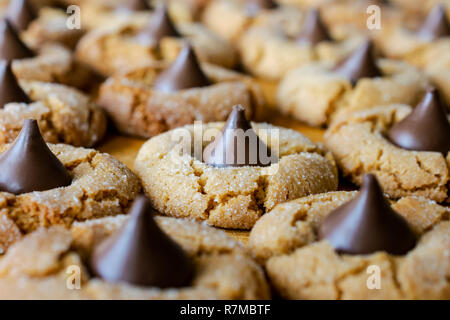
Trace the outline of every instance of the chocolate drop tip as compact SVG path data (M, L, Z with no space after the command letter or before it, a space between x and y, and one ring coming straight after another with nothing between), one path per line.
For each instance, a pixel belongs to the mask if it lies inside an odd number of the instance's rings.
M173 63L165 70L157 76L153 84L154 88L159 91L169 93L185 89L205 87L213 84L202 69L195 53L192 47L189 43L187 43L182 49Z
M429 38L433 40L437 38L448 36L450 35L450 23L447 17L446 10L443 4L437 4L431 9L426 18L424 22L417 32L418 36Z
M35 56L34 52L22 41L16 29L11 23L8 18L3 18L0 22L0 59L9 61L19 59L31 58Z
M18 195L35 191L44 191L67 186L71 184L72 178L64 166L48 147L41 134L38 124L36 120L29 119L24 121L23 126L18 136L5 152L0 155L0 190Z
M203 151L203 162L209 165L219 168L253 166L266 167L272 165L272 154L270 149L258 136L252 127L251 123L247 118L245 114L245 108L241 105L234 105L221 131L220 135L215 138ZM270 157L269 161L263 161L261 157L262 153L261 150L265 150L267 154L263 156ZM238 140L239 138L244 139L244 141Z
M32 102L29 96L24 92L12 70L12 66L11 61L0 60L0 109L4 107L6 104L14 102L21 103L26 103L28 104Z
M128 213L130 216L127 222L117 231L98 245L94 250L90 260L90 266L93 273L104 280L111 282L125 282L140 286L165 288L170 287L181 287L189 285L194 274L193 264L181 246L167 235L159 226L154 218L155 210L147 197L141 194L134 201Z
M302 31L296 40L299 43L308 42L314 45L320 42L325 41L331 41L332 39L328 31L326 26L323 22L321 18L320 11L316 8L308 10L305 20L303 24Z
M364 183L356 197L343 205L335 209L327 216L319 227L318 236L319 240L327 240L337 253L344 254L370 254L379 251L384 251L391 254L400 255L405 254L415 246L416 240L415 235L405 219L393 209L390 204L384 196L383 191L375 175L371 174L366 174L363 178Z
M397 147L409 150L435 152L439 152L445 155L450 151L450 124L447 115L447 108L441 101L438 90L433 87L428 87L420 102L416 106L409 115L402 120L392 126L387 133L387 139Z

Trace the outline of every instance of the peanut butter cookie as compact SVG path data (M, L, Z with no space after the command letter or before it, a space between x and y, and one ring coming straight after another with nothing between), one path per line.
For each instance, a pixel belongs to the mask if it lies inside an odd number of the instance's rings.
M54 161L59 161L63 164L59 170L67 170L69 181L56 188L40 187L45 181L40 178L33 179L35 171L43 170L40 166L48 166L48 160L38 163L34 160L37 146L31 144L37 133L28 126L25 130L30 133L31 138L23 137L13 145L5 145L1 147L2 166L7 166L8 172L2 171L0 179L1 188L0 197L0 248L3 253L13 242L21 238L22 234L26 234L42 227L49 227L53 225L60 225L68 227L74 222L107 216L120 214L127 209L140 190L140 185L138 179L126 166L110 156L91 149L77 148L68 145L58 144L49 144L50 151L57 157ZM19 192L11 188L21 188L16 179L22 180L26 184L35 183L31 190L44 190L31 192ZM16 156L21 158L14 161L6 160L3 156L15 144L16 150L7 154L9 158ZM50 180L57 176L56 169L51 169L51 174L45 179ZM7 187L10 192L3 192Z
M253 118L260 116L264 102L264 98L260 86L250 78L241 74L208 64L198 65L191 49L187 48L179 54L179 58L170 66L155 65L138 69L123 75L119 75L109 78L100 88L98 100L98 104L104 108L113 121L116 127L123 133L147 138L175 128L198 121L208 122L226 120L234 104L242 104L247 106L248 117ZM166 77L169 73L172 80L181 79L188 82L188 79L200 79L200 82L190 83L185 83L174 88L164 85Z
M438 87L448 104L450 104L450 61L448 53L450 49L450 24L444 4L436 4L430 11L427 18L421 22L421 26L416 30L411 30L400 26L395 28L383 29L376 39L377 43L387 56L402 59L424 71L434 85ZM431 6L433 2L429 1L425 6Z
M35 51L31 50L21 39L18 33L7 19L3 19L0 23L0 58L12 62L14 72L19 79L32 80L50 82L57 82L81 88L85 88L92 83L92 73L85 67L76 62L70 50L60 44L54 43L45 44Z
M224 130L234 123L243 123L243 109L234 109L225 127L223 122L206 124L200 127L188 126L164 133L149 140L142 146L136 159L134 167L142 182L146 193L157 210L166 215L203 220L212 225L225 228L242 229L250 229L261 216L279 203L313 193L336 190L337 186L337 171L332 158L321 146L315 144L298 132L261 123L251 124L260 138L277 157L278 161L262 165L258 163L248 164L247 154L252 154L253 150L242 150L244 145L224 146L229 153L237 152L237 157L246 155L246 163L221 163L217 156L224 154L220 150L222 142L231 143L228 139L216 140L215 151L209 156L198 154L195 147L191 151L191 143L199 147L200 151L206 152L209 138L206 137L208 130ZM240 113L238 118L234 118L236 112ZM256 144L245 147L256 147Z
M2 101L5 105L0 108L0 144L10 143L15 139L23 125L24 120L31 118L37 120L45 140L51 143L64 143L76 146L93 146L102 139L105 133L107 124L104 112L84 94L75 89L58 84L32 81L21 81L21 88L16 85L17 91L23 88L25 96L21 99L12 98L8 101ZM16 81L11 72L9 79L2 78L1 88L5 88ZM7 72L8 65L2 64L0 68L2 76Z
M87 264L94 247L117 230L130 219L128 215L122 215L74 223L70 231L60 227L52 227L48 229L39 229L13 245L4 257L0 259L0 295L2 299L121 299L267 299L271 296L262 269L249 257L238 243L227 237L225 233L195 222L163 217L156 217L157 225L184 250L194 266L193 278L188 285L178 288L160 288L156 286L138 286L124 282L111 282L93 277L89 273ZM70 290L66 285L69 281L67 271L77 267L80 272L80 290Z
M282 29L287 35L296 35L301 29L303 18L303 12L294 6L281 6L272 0L233 0L229 1L225 0L218 0L216 1L210 1L203 11L202 21L208 28L229 41L236 44L245 31L253 26L264 26L269 28Z
M311 125L317 126L330 124L337 114L392 103L401 103L412 104L417 103L424 91L427 84L427 79L423 74L407 63L391 60L380 60L368 68L367 56L370 45L366 42L348 58L337 65L333 66L318 63L305 66L289 72L282 80L279 86L277 96L279 109L284 113L292 116ZM368 72L371 68L374 72Z
M40 9L36 18L30 22L28 26L21 32L21 36L24 41L30 48L35 49L41 48L44 44L50 44L59 43L71 49L75 48L78 41L84 33L84 30L82 25L78 28L68 28L67 23L69 16L65 11L57 8L45 7Z
M337 120L328 130L325 135L326 146L332 152L343 175L351 179L355 184L361 184L364 173L372 173L376 175L387 194L395 199L406 196L423 196L438 202L445 202L449 200L450 162L449 152L444 148L431 152L431 150L423 151L418 150L414 147L403 147L396 144L389 138L391 129L411 115L412 107L405 105L391 105L352 113ZM418 122L419 126L432 133L438 131L440 122L445 121L445 112L442 111L442 120L431 120L429 125ZM439 141L437 137L431 138L422 132L420 136L425 140L431 142ZM448 146L448 132L440 139ZM416 110L424 115L423 107L416 106ZM406 140L406 135L398 132L398 143L403 135ZM408 141L414 141L413 135L409 135Z
M325 25L322 21L317 10L310 10L307 14L301 32L294 37L289 37L281 30L264 27L252 27L243 34L239 42L239 50L241 57L243 66L249 71L256 76L277 81L289 71L315 61L321 61L331 63L336 63L346 57L360 45L364 38L360 37L354 37L341 41L335 41Z
M144 23L132 21L114 28L95 30L83 37L77 48L77 55L78 59L104 75L112 75L119 72L124 72L148 65L156 61L172 61L177 55L186 41L190 42L194 48L200 60L230 68L236 64L237 60L236 52L228 43L199 24L187 23L175 25L169 17L166 7L160 7L150 20Z

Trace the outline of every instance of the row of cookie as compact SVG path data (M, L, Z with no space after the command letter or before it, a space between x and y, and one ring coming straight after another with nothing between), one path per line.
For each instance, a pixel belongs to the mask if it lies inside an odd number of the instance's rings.
M405 58L409 60L412 56L423 53L418 51L428 50L432 47L440 46L440 37L448 36L448 30L444 20L449 8L447 4L440 0L430 0L419 5L415 4L411 6L422 11L420 15L411 15L404 7L402 1L349 0L331 1L325 0L313 1L291 0L282 1L264 0L247 1L231 0L210 1L202 14L202 21L213 31L234 43L240 49L242 54L246 55L246 50L251 51L253 45L249 45L241 39L249 40L248 32L256 37L259 33L254 30L263 30L270 41L276 41L280 45L300 54L305 60L332 59L333 57L325 54L327 50L320 47L339 47L340 41L347 39L355 35L361 34L372 37L380 47L385 55L391 58ZM312 18L311 12L320 12L325 23L318 26ZM303 41L301 49L290 45L296 41L303 40L309 37L309 46ZM374 19L369 19L375 11L369 9L376 7L378 14ZM261 50L265 49L259 38L255 42ZM325 41L329 44L317 46L320 42ZM217 17L227 17L223 20L217 19ZM324 38L323 31L327 31ZM323 28L320 32L317 28ZM429 15L424 17L425 12ZM375 23L379 19L379 24Z
M151 67L136 70L122 78L108 80L100 87L99 102L106 109L118 128L128 134L148 137L178 126L191 123L196 119L207 121L225 120L234 104L247 104L250 114L254 115L263 104L263 99L258 86L247 77L212 65L204 65L204 73L191 47L187 46L178 56L178 60L172 64L158 64ZM61 142L79 146L92 146L103 138L106 127L106 120L102 111L86 96L74 89L52 83L61 82L59 76L66 74L77 78L67 67L72 58L55 51L52 57L41 51L37 56L23 43L12 25L6 19L1 22L1 58L12 62L2 65L2 88L7 94L2 95L2 108L1 112L2 132L1 139L3 143L12 142L20 130L23 120L30 117L37 119L46 141L54 143ZM153 86L156 90L146 89L146 82L153 82L157 73L159 81ZM158 11L162 20L170 23L165 9ZM169 86L165 85L167 76L178 83ZM184 107L174 108L174 104ZM16 77L22 82L17 82Z
M229 151L246 155L243 159L250 159L251 148L261 143L247 144L235 147L234 139L217 140L212 144L214 151L211 158L203 156L197 159L191 154L179 154L177 146L180 142L171 138L172 131L150 139L142 149L136 161L136 170L140 176L152 201L162 213L199 219L208 218L208 223L218 225L235 227L244 224L253 225L266 206L311 193L337 189L337 173L332 159L301 135L293 131L281 129L279 141L265 141L269 147L278 143L280 147L278 164L279 170L269 177L263 172L262 163L258 162L251 166L246 162L239 164L237 168L231 163L225 163L225 169L216 168L224 165L220 156ZM17 155L22 159L30 159L15 150L29 150L20 146L24 142L30 143L34 140L22 138L30 132L38 133L36 122L29 122L25 128L29 128L34 123L34 130L24 130L23 135L1 157L8 166L5 171L11 175L4 185L8 187L16 185L21 172L30 173L22 168L12 169L17 165L24 164L10 159ZM239 129L251 129L251 125L246 121L244 108L235 107L226 125L219 123L208 124L207 126L234 130ZM4 213L11 228L18 227L18 223L35 228L36 224L26 225L30 218L29 212L22 210L21 220L17 219L16 211L6 207ZM369 250L390 252L390 245L402 243L398 241L388 242L382 241L382 245L362 252L357 251L352 254L362 254L373 253ZM397 255L405 254L415 245L410 231L406 231L405 239L411 239L404 248L392 252ZM58 177L56 169L46 170L34 167L46 175L32 182L28 177L22 180L28 184L42 181L53 172L53 177ZM431 98L424 105L426 109L438 106L431 91ZM380 226L375 234L380 239L390 239L380 232L384 229ZM70 182L63 179L62 185L50 186L52 193L55 187L64 186ZM260 207L254 216L249 215L255 207ZM432 210L431 217L437 213L441 219L440 211ZM373 221L369 219L369 228L375 228ZM195 129L191 126L186 128L193 134ZM44 220L49 218L45 214L38 217ZM357 225L356 232L365 231ZM70 217L66 217L69 224L74 221ZM43 196L38 192L34 192L33 196ZM203 203L206 199L204 213L202 213ZM404 227L398 235L404 236ZM379 217L384 227L386 221ZM436 297L441 297L441 291L437 292ZM40 145L45 145L42 139L39 139ZM431 261L440 258L433 255ZM262 198L265 203L258 205ZM267 125L267 129L276 129ZM371 213L366 209L362 213ZM445 210L441 217L445 219ZM393 231L397 228L394 222ZM419 294L412 297L423 297ZM50 160L44 164L52 164ZM34 164L41 162L33 160ZM15 192L22 193L23 189ZM31 189L24 192L35 191ZM256 200L256 205L251 203ZM381 207L379 212L384 212ZM187 208L187 212L182 211Z
M136 134L136 130L152 128L156 127L154 131L149 133L145 132L141 135L148 136L156 134L162 131L167 130L168 122L163 120L163 124L152 122L152 118L159 115L162 106L167 105L165 102L168 96L164 94L161 98L165 103L156 103L160 100L155 98L155 103L150 104L150 113L148 106L150 100L147 95L137 98L133 95L113 94L122 88L120 86L112 88L111 92L106 91L104 98L106 105L112 104L111 113L115 114L117 119L116 124L119 127L125 127L123 131L129 133ZM179 55L179 59L175 63L156 78L154 86L161 91L176 91L169 96L178 96L177 90L192 86L196 87L203 86L207 87L211 84L196 61L192 51L186 49L184 53ZM344 73L350 73L351 77L356 71L356 75L371 73L377 71L370 59L370 47L367 43L356 55L356 61L360 63L353 63L355 58L347 59L348 63L343 64ZM441 194L445 187L447 178L445 174L438 176L443 179L431 188L434 190L430 192L428 187L424 193L436 193L436 188ZM192 122L192 118L188 118L180 121L180 116L172 116L167 112L162 113L168 115L171 120L175 122L174 127L181 124ZM146 75L154 70L148 68L143 70L144 74L144 80L150 79L152 83L152 75ZM131 113L136 122L131 122L132 126L125 120L124 114L128 115ZM115 101L124 101L129 101L133 104L124 104L120 103L114 106ZM123 90L132 91L128 88L134 89L134 85L125 85ZM140 104L136 106L135 100L144 101L144 109ZM438 201L442 201L442 193L438 200L435 195L430 195ZM142 119L150 119L150 123L146 123L142 124ZM445 138L446 132L444 128L440 135ZM353 66L357 66L356 70L346 67L348 65ZM119 75L119 84L122 84L123 78ZM192 102L191 91L187 98ZM229 108L236 102L242 102L240 101L234 101L229 104ZM132 114L135 110L139 111L136 115ZM206 121L215 120L214 116ZM189 76L187 76L186 71L190 71ZM105 84L107 89L108 87L109 81ZM224 109L222 105L217 104L222 109ZM158 113L151 111L152 110L158 110ZM205 103L205 108L209 107L209 100L207 107ZM196 111L194 106L192 114ZM429 180L425 185L430 185ZM401 194L402 188L396 188L399 189ZM213 98L217 93L212 94ZM181 100L185 104L186 100ZM194 78L193 74L197 75ZM142 93L147 93L147 90ZM389 188L394 190L394 187ZM135 90L140 93L142 92Z
M180 23L175 26L168 14L167 6L159 6L153 12L148 5L140 11L118 9L112 13L123 18L107 18L105 23L101 23L101 13L91 13L89 8L84 9L83 5L89 6L89 2L83 3L79 13L81 21L79 28L69 28L67 24L69 18L64 10L51 7L42 7L38 14L29 3L29 0L11 1L10 6L4 10L3 15L15 28L26 45L33 50L46 52L50 48L63 46L70 49L76 49L74 53L70 54L72 63L77 60L76 69L81 67L84 62L102 75L111 75L117 72L130 70L148 63L164 60L169 61L174 59L181 47L182 39L191 41L201 60L231 68L236 65L237 57L235 50L226 42L199 23ZM74 74L67 69L57 76L74 78ZM83 77L76 85L87 87L88 77ZM94 19L99 24L94 29L87 22ZM13 59L30 58L30 51L27 56L17 56ZM123 1L124 6L132 5L133 1Z
M41 228L13 244L5 255L0 260L0 298L5 299L199 299L270 299L270 291L261 267L256 264L239 244L231 239L223 232L192 221L160 217L153 218L153 210L145 196L140 196L134 203L129 214L77 222L68 229L58 226L52 226L46 229Z
M137 197L141 187L137 177L124 165L110 156L91 149L78 148L61 144L47 144L42 137L36 120L27 120L15 142L10 145L3 145L0 157L0 247L2 255L0 259L0 295L2 299L46 298L59 299L151 298L156 299L265 299L270 297L269 289L261 269L238 244L221 232L194 222L163 218L154 219L155 211L145 196ZM71 270L78 270L78 278L69 284L67 273ZM135 200L129 214L125 215L133 200Z
M3 299L45 298L60 299L150 298L155 299L265 299L270 297L269 289L261 269L238 244L221 232L194 222L163 218L154 219L155 211L145 196L136 197L140 189L138 178L124 165L111 157L91 149L77 148L67 145L47 145L41 134L36 120L27 120L14 144L2 146L3 151L0 156L0 188L1 218L0 247L4 256L0 257L0 294ZM77 270L79 278L69 285L67 270ZM134 198L136 198L129 214L125 214Z
M54 143L62 142L78 146L92 146L102 139L106 130L106 118L104 114L87 96L70 86L87 88L92 82L88 81L91 73L74 61L71 51L64 46L50 39L38 45L32 43L29 39L36 39L35 35L27 36L26 30L34 30L47 25L35 19L34 12L27 1L13 1L5 12L5 17L0 23L0 59L2 59L0 70L1 77L0 118L0 141L1 145L14 141L22 127L24 120L30 118L37 119L44 137L46 141ZM61 29L65 28L65 17L61 19L56 19L56 23L52 24L52 28ZM21 39L27 39L25 44Z
M238 35L236 42L245 67L251 72L263 77L280 78L286 71L313 61L336 62L345 56L358 45L362 34L373 37L385 55L391 58L400 58L431 71L446 65L444 53L448 43L448 23L443 6L435 6L417 34L401 30L399 24L404 20L395 18L395 31L389 24L384 26L375 34L359 32L350 36L336 34L328 30L322 22L317 10L306 11L289 7L285 8L276 6L271 1L267 4L263 1L249 1L247 5L257 8L256 15L271 18L261 18L262 22L242 8L236 7L238 1L212 1L208 7L212 7L212 19L204 19L204 24L228 40L236 38L226 34L235 29L232 24L241 24L246 29ZM187 24L179 23L175 26L171 21L165 8L165 16L160 10L153 14L148 6L137 6L138 9L147 9L143 18L138 19L140 12L125 11L117 10L108 13L116 15L124 15L124 19L106 19L115 23L114 27L97 28L84 37L77 51L78 58L102 73L110 75L118 71L129 70L156 60L172 60L179 49L177 38L186 37L192 42L200 59L230 68L236 65L236 55L232 47L199 24ZM279 27L296 23L294 30L287 34L288 38L280 34ZM51 24L37 21L32 22L42 27L58 25L58 29L55 33L63 32L64 28L50 19ZM216 19L227 15L230 5L233 9L230 15L238 14L243 15L242 19ZM353 7L351 1L345 10L338 10L341 16ZM82 11L84 20L92 20L84 15L92 10L88 8ZM224 28L214 27L221 21L228 21ZM106 4L99 3L94 5L107 11ZM122 3L122 5L135 6L135 1ZM369 4L356 1L356 6L366 6ZM102 15L102 11L98 9L92 16ZM327 19L327 26L337 19ZM438 83L443 81L442 77L436 76ZM383 6L382 10L384 22L384 10L390 8ZM27 40L26 29L23 33L23 38ZM395 48L403 48L404 52L400 52ZM324 6L322 11L331 6ZM289 23L278 23L285 20ZM27 3L21 0L17 3ZM82 9L85 3L81 1ZM90 29L84 26L83 30ZM245 22L239 23L243 18Z
M201 74L201 70L198 66L193 59L192 51L189 55L189 50L186 50L186 54L180 55L182 59L177 63L172 64L174 67L167 70L168 72L162 74L163 83L169 81L169 82L174 80L176 82L180 74L179 70L183 71L183 68L180 68L178 65L185 66L187 62L191 61L191 64L197 67L192 68L187 68L191 70L194 69L199 74L199 78L204 82L205 78L203 74ZM448 176L444 173L440 175L438 180L442 180L443 181L438 181L437 185L431 186L431 193L428 186L423 194L428 193L433 198L435 198L440 202L444 196L441 194L446 194L446 187ZM396 188L401 190L393 191L402 194L402 188ZM434 194L438 193L441 195L438 195L439 199L437 199L435 195L430 194ZM445 127L442 135L441 136L445 138ZM426 185L430 185L429 181L427 181ZM389 189L393 189L397 187L392 187ZM165 76L170 74L170 77ZM125 105L126 109L129 106ZM193 86L200 84L197 83ZM191 77L194 79L197 77ZM116 99L112 99L113 102ZM367 49L365 52L368 53ZM359 180L361 177L360 173ZM141 116L137 118L142 118ZM443 169L445 172L445 167ZM418 191L423 191L422 189ZM120 117L117 118L120 120ZM190 59L186 58L190 57ZM412 188L415 189L415 187Z
M364 162L372 151L388 166L397 159L402 165L405 159L423 157L420 168L441 162L442 175L436 172L435 177L443 178L443 185L434 189L425 187L412 190L382 188L373 174L365 175L360 192L322 192L337 189L337 176L333 161L320 147L314 146L300 134L291 130L281 129L279 141L267 140L269 134L260 134L263 128L270 131L278 128L262 124L246 124L244 109L235 107L226 125L213 123L206 126L222 129L222 136L203 149L203 155L181 153L180 141L172 137L177 129L152 138L141 148L135 163L135 168L153 205L166 215L204 220L209 224L224 227L251 228L248 249L251 254L265 269L271 285L280 296L291 299L449 299L450 293L448 249L450 245L450 209L429 199L440 193L444 202L448 200L448 166L441 152L448 153L450 124L434 90L430 90L413 113L406 105L395 108L382 107L351 115L341 126L358 126L362 120L377 121L380 125L367 124L348 134L349 139L364 139L360 146L344 141L347 135L336 137L332 150L369 153L354 158ZM269 149L279 144L277 163L256 163L252 166L248 161L261 144L254 141L253 146L236 143L230 131L253 128ZM398 122L390 132L391 138L415 143L412 149L432 145L437 148L434 153L405 150L391 142L381 134L383 118L391 119L390 126ZM406 169L400 179L412 179L419 173ZM240 166L235 153L244 154L247 162ZM195 126L186 126L192 136L188 143L195 140ZM374 171L386 186L385 174ZM378 143L384 150L380 153L372 139L379 139ZM368 164L358 175L373 171ZM435 139L427 139L427 131L436 134ZM383 190L397 200L386 200ZM269 175L267 169L274 166L278 168ZM421 122L432 123L433 127L423 127ZM402 112L402 116L395 117L388 113ZM374 271L374 283L368 281ZM424 181L427 177L420 176L417 180ZM207 153L210 145L213 152ZM364 118L364 113L372 113ZM387 160L382 157L385 151Z
M330 44L327 40L328 35L321 22L317 11L313 11L308 18L303 34L300 38L306 41L305 47L295 45L295 50L302 48L309 52L311 44L323 45L321 51L333 61L341 61L335 66L322 63L309 64L286 75L280 85L278 96L279 110L314 125L321 125L330 123L337 113L351 110L367 108L382 104L396 103L415 104L421 96L428 82L425 76L405 63L388 60L376 62L373 56L372 43L355 37L343 44ZM80 59L95 69L105 74L113 74L120 71L133 70L138 66L153 64L153 67L144 66L140 72L145 73L145 81L152 82L147 73L166 65L181 50L180 41L175 38L181 36L169 18L166 7L161 7L153 16L152 23L133 29L131 25L121 26L121 30L111 30L94 32L86 37L78 46ZM136 107L117 107L116 97L129 101L130 95L118 94L111 90L107 81L102 91L106 96L99 99L109 112L119 128L123 128L123 114L133 118ZM296 65L288 63L285 68L276 64L284 60L279 56L293 50L281 50L278 44L263 54L242 54L245 65L246 56L257 56L262 67L266 66L277 72L290 69ZM155 107L153 103L143 109L149 119L160 118L164 122L169 122L168 128L171 128L170 121L182 125L190 120L179 121L184 117L198 118L189 113L167 119ZM254 35L244 41L249 49L259 51L257 42L263 40L263 46L272 41L266 41L267 29L258 37ZM446 71L442 70L436 77L431 77L439 87L444 98L448 97L448 87L445 80ZM213 56L205 46L192 41L200 56ZM29 64L22 68L25 72L16 72L20 78L31 69L39 70L46 66L38 63L33 66ZM227 56L233 56L220 46L209 40L204 43L214 43L211 47ZM147 137L158 132L127 132L133 129L125 128L124 132ZM205 120L225 120L222 116L205 117L205 112L200 111ZM448 26L448 20L441 14L440 25ZM150 122L147 127L160 127L165 124ZM296 57L306 56L295 51L288 55ZM20 58L24 53L16 54L8 59ZM355 49L354 53L343 60L339 60ZM196 104L193 108L203 110L203 106ZM26 76L35 80L42 80L37 77ZM205 85L205 80L197 85ZM127 83L130 77L125 75ZM120 82L125 79L119 77ZM111 44L105 47L104 43Z

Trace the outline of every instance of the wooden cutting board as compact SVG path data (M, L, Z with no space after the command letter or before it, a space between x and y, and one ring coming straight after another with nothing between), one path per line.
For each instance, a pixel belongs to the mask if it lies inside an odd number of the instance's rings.
M322 142L323 138L324 130L319 128L312 128L300 122L281 115L274 109L275 101L276 84L264 81L258 81L262 87L267 100L266 121L278 126L294 129L306 135L314 142ZM141 146L146 140L142 139L132 138L115 134L109 134L99 147L99 150L110 154L127 165L131 169L133 169L134 160ZM229 235L245 244L248 238L249 232L240 230L225 230Z

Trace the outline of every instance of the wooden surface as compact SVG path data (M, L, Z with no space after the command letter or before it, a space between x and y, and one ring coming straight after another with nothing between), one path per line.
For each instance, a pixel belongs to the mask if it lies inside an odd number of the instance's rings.
M324 130L322 129L309 127L299 122L283 116L279 115L273 107L275 95L276 85L272 83L259 81L262 87L268 103L265 120L275 125L294 129L306 135L314 142L322 142ZM110 134L99 147L100 151L108 153L112 155L127 165L131 169L133 169L134 160L140 148L145 141L146 140L127 137L114 134ZM226 230L229 235L236 239L246 243L248 238L249 231L230 230Z

